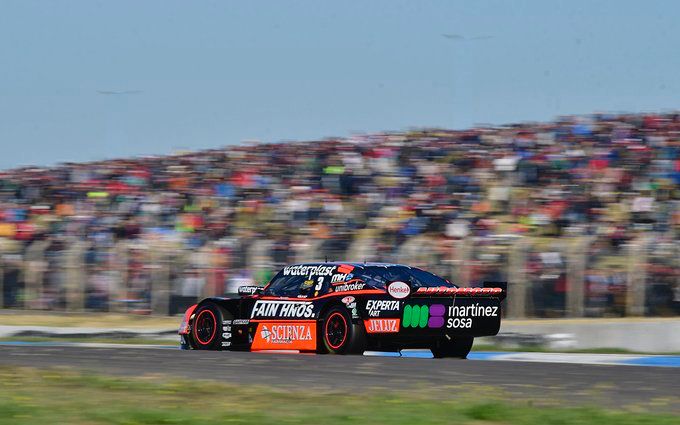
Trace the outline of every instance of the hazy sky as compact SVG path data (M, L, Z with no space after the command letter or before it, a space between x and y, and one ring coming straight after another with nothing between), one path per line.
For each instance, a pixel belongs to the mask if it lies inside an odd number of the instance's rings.
M0 1L0 168L73 160L77 161L215 147L251 139L274 141L348 135L355 131L400 130L415 126L467 127L476 124L550 119L556 115L597 111L636 111L677 109L680 98L680 1L342 1L112 1Z

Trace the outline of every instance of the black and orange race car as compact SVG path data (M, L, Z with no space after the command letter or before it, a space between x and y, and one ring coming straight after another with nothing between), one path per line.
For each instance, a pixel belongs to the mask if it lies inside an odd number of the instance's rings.
M473 288L459 287L442 278L421 269L398 264L325 262L293 265L284 268L264 287L249 286L239 287L239 298L207 298L187 310L179 330L182 348L206 350L296 350L302 352L331 353L336 354L361 353L365 350L396 351L407 348L431 349L435 357L454 357L465 358L471 349L474 337L497 335L501 319L501 302L505 298L507 285L498 283Z

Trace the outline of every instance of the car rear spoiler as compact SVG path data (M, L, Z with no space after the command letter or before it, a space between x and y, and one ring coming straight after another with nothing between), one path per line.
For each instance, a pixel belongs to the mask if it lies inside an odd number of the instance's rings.
M454 296L477 297L496 297L501 299L501 301L507 297L507 282L484 282L484 287L436 287L418 288L413 295L418 296Z

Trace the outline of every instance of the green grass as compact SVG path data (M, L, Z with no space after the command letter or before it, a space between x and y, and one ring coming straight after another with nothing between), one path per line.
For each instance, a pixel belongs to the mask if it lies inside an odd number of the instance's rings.
M168 339L158 339L146 337L123 337L119 338L85 337L30 337L10 337L0 338L0 341L15 342L54 342L97 343L123 344L146 345L158 345L179 346L179 337L172 340Z
M157 329L178 329L182 317L162 316L151 316L117 313L74 313L46 311L12 310L0 309L0 323L4 325L27 326L81 327L104 328Z
M157 377L137 378L119 378L87 374L61 369L0 368L0 423L17 425L38 423L83 425L88 424L171 424L186 423L219 424L245 423L260 424L409 424L480 424L565 425L570 424L665 425L678 424L678 417L668 414L614 411L593 407L566 408L537 406L520 401L511 402L491 396L484 398L474 390L468 398L453 398L451 394L470 393L465 391L435 392L422 387L413 387L409 392L397 393L358 389L354 392L285 391L247 385L227 385L210 381L180 381Z

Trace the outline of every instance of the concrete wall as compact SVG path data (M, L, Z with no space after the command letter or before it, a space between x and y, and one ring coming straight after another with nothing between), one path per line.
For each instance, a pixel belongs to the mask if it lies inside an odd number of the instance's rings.
M680 352L680 318L624 318L620 319L572 319L550 320L505 320L502 324L500 332L548 336L553 335L561 335L555 340L562 342L560 348L584 349L597 348L617 348L643 352Z

